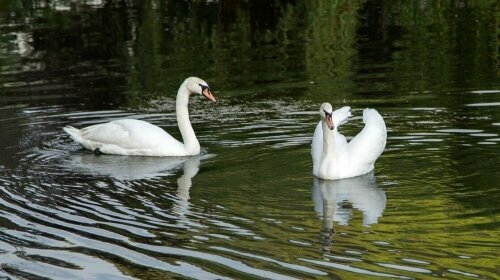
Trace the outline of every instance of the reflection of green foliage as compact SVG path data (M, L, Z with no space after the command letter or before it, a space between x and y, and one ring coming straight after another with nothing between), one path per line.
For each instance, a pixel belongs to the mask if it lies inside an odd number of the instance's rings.
M497 36L494 15L491 11L491 2L475 2L475 6L465 7L457 7L453 5L441 5L435 4L422 7L417 2L404 2L390 7L393 14L398 15L393 17L394 22L404 28L404 37L398 44L403 50L396 52L394 56L396 63L396 68L395 74L411 74L418 73L421 75L412 77L408 76L401 79L394 79L397 81L410 83L401 87L419 91L434 89L444 90L456 81L463 83L485 82L493 77L484 77L484 73L494 73L495 64L490 62L498 49L492 44ZM484 71L485 67L490 69Z
M178 6L165 6L153 0L141 2L141 13L139 19L132 22L134 32L132 36L131 49L133 50L128 58L129 70L128 82L129 86L127 90L129 102L135 105L141 104L152 96L171 94L186 77L193 76L205 77L206 70L210 64L211 44L210 30L209 26L200 15L203 11L195 9L197 5L185 3L188 8L185 15L171 14L176 9L184 10L186 7ZM198 69L194 73L192 69Z
M356 42L357 18L357 13L359 6L359 1L335 1L315 0L308 2L308 16L309 20L307 30L307 35L305 45L305 50L306 70L310 79L314 79L318 80L335 77L350 77L353 73L353 60L356 53L354 46Z
M396 73L420 73L420 75L433 76L433 79L422 79L422 76L412 77L406 77L400 80L408 83L403 88L411 88L417 91L422 91L428 89L433 83L442 84L449 79L451 72L448 56L450 45L450 26L446 21L445 15L448 11L439 8L431 7L425 10L421 10L416 3L412 3L406 6L402 4L395 12L399 12L399 16L396 20L405 30L411 32L406 33L405 38L398 43L398 47L403 48L404 51L395 52L393 56L395 63ZM428 28L434 30L434 32L428 32ZM428 67L431 62L435 67ZM439 75L435 76L436 71Z
M498 63L498 18L495 13L496 1L477 1L461 6L453 3L387 2L380 4L382 12L378 14L368 10L374 21L383 23L367 32L380 32L385 37L382 41L385 58L379 66L389 71L366 71L367 62L359 53L359 46L367 43L359 34L366 25L362 12L374 3L342 0L331 1L321 0L294 3L277 1L265 8L272 9L267 19L255 14L262 2L244 2L209 4L199 1L192 2L132 1L126 6L110 1L98 9L68 1L69 11L57 11L53 5L41 5L39 0L20 1L8 0L1 3L0 10L10 12L1 14L1 21L12 20L34 23L41 39L52 52L61 50L69 58L76 59L80 52L73 46L66 46L64 40L58 40L61 35L77 40L87 52L86 57L91 57L105 45L105 55L97 57L112 58L125 62L127 86L122 92L127 92L129 105L166 93L171 94L186 76L197 75L227 88L244 87L257 83L270 87L278 87L288 82L329 81L311 86L311 96L317 95L316 91L325 92L324 86L335 87L340 92L366 91L405 92L447 88L455 81L460 81L464 87L495 80ZM389 29L396 26L401 29L395 36ZM389 80L395 83L384 83Z
M38 23L38 27L47 26L54 28L67 28L69 23L68 17L55 10L50 2L46 2L42 5L40 5L40 1L28 0L24 1L8 0L2 0L0 3L0 19L13 23L22 23L26 20L30 21L37 18L41 18L44 20ZM69 5L71 1L58 1L60 4Z
M136 28L135 34L132 37L136 39L132 48L132 56L129 57L129 67L128 84L129 102L135 103L140 102L141 98L136 95L148 95L157 92L158 88L161 88L161 84L163 74L161 62L160 49L162 45L162 36L158 10L154 8L153 0L149 1L144 1L142 7L141 21L133 24Z
M249 14L242 10L237 12L235 23L230 26L227 31L222 30L222 26L216 29L211 39L214 50L212 55L214 62L214 70L216 74L217 80L221 83L227 84L233 82L235 77L245 76L251 73L252 58L251 31Z
M280 69L281 79L288 77L293 80L297 79L301 80L304 79L304 39L306 30L305 29L307 18L306 10L303 3L298 3L297 5L293 6L289 4L280 8L282 16L279 18L276 30L276 37L279 43L278 50L283 62L282 69ZM284 75L284 73L289 73L288 75Z
M178 83L188 76L195 76L206 77L207 70L211 63L210 57L213 50L211 43L212 35L213 14L207 12L206 7L202 4L198 3L188 4L188 10L186 15L176 15L179 17L167 23L169 39L167 43L164 47L168 62L167 66L175 66L176 70L169 73L172 78Z
M3 0L1 1L0 2L0 15L2 15L2 17L7 17L9 13L17 13L22 11L25 7L23 6L21 1L9 0Z

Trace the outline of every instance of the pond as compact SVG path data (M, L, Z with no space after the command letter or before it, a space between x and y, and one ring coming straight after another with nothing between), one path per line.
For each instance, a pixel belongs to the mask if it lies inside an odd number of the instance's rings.
M457 1L452 3L364 1L169 1L74 1L4 0L0 5L0 268L0 278L47 279L339 279L380 278L425 279L496 279L499 273L500 115L500 86L498 66L498 15L496 1ZM188 76L199 76L208 82L218 99L216 106L195 95L190 98L190 116L203 152L197 157L164 158L100 155L84 150L61 130L66 125L81 127L122 118L140 119L156 124L180 140L175 114L175 94L181 82ZM362 109L375 107L385 119L388 132L387 146L371 174L332 182L313 178L310 146L321 103L328 101L336 108L350 105L354 116L340 131L350 138L362 129Z

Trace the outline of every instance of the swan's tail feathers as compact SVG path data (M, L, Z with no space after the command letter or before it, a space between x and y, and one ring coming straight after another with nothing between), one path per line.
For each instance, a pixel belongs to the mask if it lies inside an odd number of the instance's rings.
M351 108L348 106L346 106L336 110L332 113L332 119L335 126L339 126L344 124L348 122L349 119L352 115L350 111Z
M67 126L62 129L71 136L71 138L77 142L81 143L83 139L82 138L81 131L78 129L71 126Z
M384 123L384 121L382 117L378 112L377 110L368 108L365 108L363 111L363 121L366 125L367 124L371 122L379 122Z

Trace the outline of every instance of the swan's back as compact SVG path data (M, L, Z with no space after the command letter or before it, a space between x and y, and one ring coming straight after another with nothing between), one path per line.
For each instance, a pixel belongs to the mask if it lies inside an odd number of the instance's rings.
M106 123L89 126L79 130L72 127L68 127L64 128L72 137L76 141L81 144L86 148L92 150L99 148L101 152L111 154L136 155L151 155L155 156L170 155L177 155L181 156L184 149L183 144L174 138L161 128L141 120L131 119L122 119L113 121Z
M133 119L123 119L109 122L109 123L94 125L81 129L82 138L95 142L106 144L110 143L111 144L117 145L125 149L136 149L151 146L153 146L162 142L169 142L176 143L178 141L161 128L144 121Z

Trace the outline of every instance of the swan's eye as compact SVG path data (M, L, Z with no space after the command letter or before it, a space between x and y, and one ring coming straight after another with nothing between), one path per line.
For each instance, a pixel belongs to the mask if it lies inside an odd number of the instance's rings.
M207 85L199 84L200 88L201 86L202 92L206 89L210 89L209 88Z
M333 112L331 113L329 113L325 110L323 110L325 114L325 116L330 116L331 117Z

